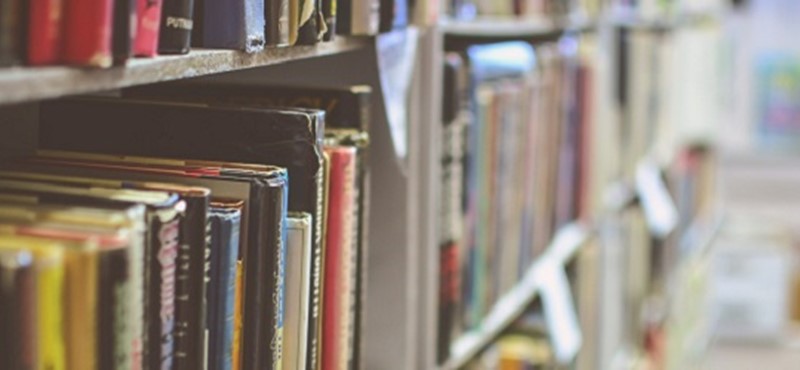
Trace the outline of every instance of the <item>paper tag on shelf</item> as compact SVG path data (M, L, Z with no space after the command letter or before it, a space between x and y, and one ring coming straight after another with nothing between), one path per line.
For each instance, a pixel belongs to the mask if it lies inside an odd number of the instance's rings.
M582 344L582 334L578 320L575 306L566 274L562 265L555 263L542 264L540 292L549 334L553 347L554 354L557 361L563 364L570 363L576 356Z
M388 122L396 156L400 158L405 158L407 154L408 126L408 98L414 69L416 62L418 39L418 32L414 27L409 28L379 35L376 39L377 58L380 75L380 80Z
M678 224L679 218L677 209L662 178L660 170L656 163L651 160L644 160L637 165L636 176L636 186L642 208L651 233L658 238L666 237Z

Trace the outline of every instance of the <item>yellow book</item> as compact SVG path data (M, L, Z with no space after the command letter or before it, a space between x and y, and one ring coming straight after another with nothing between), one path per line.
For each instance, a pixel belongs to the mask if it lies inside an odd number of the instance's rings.
M243 279L243 264L241 260L237 261L236 270L235 303L234 314L234 325L232 357L232 370L241 370L241 353L240 353L242 337L241 336L243 320Z
M41 239L3 235L0 235L0 249L15 249L29 250L34 254L35 282L35 306L36 328L34 334L37 340L36 357L36 369L45 370L66 370L66 361L62 321L63 306L61 299L63 293L64 271L64 263L63 248L58 243Z

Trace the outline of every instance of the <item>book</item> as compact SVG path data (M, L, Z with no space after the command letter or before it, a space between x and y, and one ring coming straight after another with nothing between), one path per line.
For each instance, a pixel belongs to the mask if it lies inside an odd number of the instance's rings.
M336 26L336 33L344 35L374 35L378 33L382 12L381 3L377 0L358 1L350 0L337 0L336 19L335 28Z
M62 29L62 24L64 16L65 6L64 0L32 0L28 2L27 43L26 47L27 51L26 63L33 66L54 64L58 62L61 56L62 38L63 34ZM3 11L4 14L14 14Z
M265 2L261 0L232 0L228 1L194 0L194 23L192 33L192 45L199 47L233 49L242 50L248 53L254 53L262 50L265 44Z
M356 182L356 150L352 147L336 147L326 146L325 150L330 157L330 179L328 185L328 213L326 225L326 241L324 289L328 294L324 294L323 319L322 368L347 369L350 350L347 346L351 319L351 302L353 298L351 291L354 287L352 256L355 252L356 238L355 232L356 222L353 211L356 204L356 195L354 189Z
M135 56L150 57L155 56L158 51L158 46L162 5L162 0L136 0L136 31L133 46L133 52Z
M45 163L47 171L65 174L73 173L122 179L136 179L148 181L158 181L208 187L216 196L244 200L249 212L246 227L251 234L245 238L248 244L244 250L245 291L243 340L246 348L262 343L270 343L270 351L260 351L248 360L260 362L264 366L277 366L282 358L280 344L283 327L283 282L285 251L283 228L283 218L275 218L275 212L285 212L285 205L274 203L285 196L285 170L276 167L204 161L196 162L155 158L108 156L94 154L41 151L39 158L28 161L40 166ZM189 354L205 353L200 349Z
M321 41L331 41L336 33L336 20L338 9L338 0L321 0L320 9L320 13L322 18L325 26L323 33L321 37Z
M306 352L308 348L308 313L310 305L311 290L312 250L312 234L313 222L310 214L304 213L289 213L287 220L287 258L285 310L286 314L285 325L283 366L287 369L306 369Z
M299 10L298 33L296 45L312 45L318 43L321 37L320 30L321 25L324 25L324 19L321 18L320 9L321 1L317 0L299 0Z
M208 368L214 370L231 370L233 365L234 324L237 277L237 263L239 259L239 252L241 235L242 215L244 208L244 202L240 200L212 199L209 211L209 220L211 229L210 280L207 292L208 312L208 336L209 340L208 357Z
M19 0L5 0L0 3L0 66L16 64L22 61L24 54L24 38L26 29L23 21L25 13L25 3Z
M142 155L270 164L287 168L291 191L289 195L289 210L312 214L314 225L314 261L322 261L322 175L321 145L324 127L324 113L319 111L295 109L262 108L254 104L238 107L229 105L180 104L108 99L70 99L56 101L42 106L40 142L42 148L52 149L86 151L115 154ZM321 292L315 289L311 301L314 305L310 311L309 338L312 349L317 346L320 296ZM131 124L112 127L106 124L111 117L115 120L130 120ZM314 268L312 278L316 287L320 284L322 269ZM316 368L316 351L309 351L307 365ZM195 97L180 95L175 98L202 101ZM257 352L242 348L245 354ZM202 148L215 147L213 152ZM231 121L232 114L240 119ZM102 136L103 140L89 139ZM152 137L163 138L154 141Z
M193 20L194 0L162 0L161 18L160 22L158 48L158 53L163 54L185 54L189 52L191 43L191 37L193 26Z
M266 44L272 46L285 46L289 45L290 31L290 23L289 19L290 13L290 0L265 0L263 12L263 16L266 20L266 27L265 34Z
M64 347L62 325L63 318L60 300L63 291L64 275L63 249L59 243L41 239L11 236L0 236L0 250L29 250L33 256L33 268L34 274L33 293L34 309L30 311L33 315L32 326L23 328L22 337L31 336L35 338L34 358L33 365L53 369L65 369L66 361L66 356Z
M142 302L143 323L144 327L142 340L144 344L142 357L146 362L142 367L149 368L172 367L174 348L173 332L175 312L175 281L176 259L178 248L177 236L185 209L185 203L174 194L155 191L141 191L125 189L112 189L94 186L68 186L61 183L49 183L18 180L11 176L0 178L0 193L7 195L4 199L21 199L26 203L34 202L44 204L85 204L93 206L129 206L142 204L147 207L144 215L145 231L144 250L133 256L132 261L141 261L143 267L133 264L130 271L143 271L141 284L144 292Z
M204 303L206 289L205 270L207 252L206 231L207 213L210 191L205 188L174 185L165 181L161 183L136 181L136 176L115 176L112 169L99 168L95 171L81 168L67 161L40 159L31 159L12 165L6 165L6 169L36 173L17 172L5 174L6 176L32 180L88 185L107 179L118 179L124 182L120 184L105 182L106 187L114 186L140 190L167 191L179 195L185 203L185 215L179 229L179 248L177 258L179 262L176 271L176 329L175 340L176 366L194 366L205 361L205 329L206 311ZM151 181L170 179L153 177Z
M114 2L110 0L78 0L65 3L63 26L63 47L60 60L68 64L81 65L96 67L109 67L112 63L112 23Z
M443 138L441 158L442 169L439 223L439 277L437 345L437 363L443 363L449 356L451 343L456 334L458 308L461 292L460 281L461 267L461 254L463 245L462 212L464 158L465 121L468 116L464 102L465 98L463 93L466 88L466 68L460 55L456 53L448 53L445 57L443 80L442 112L443 130Z
M112 54L114 64L124 64L133 54L133 45L138 31L137 16L137 0L113 0Z
M0 362L12 368L27 369L35 368L35 352L36 342L34 332L36 323L34 315L35 309L34 288L35 282L34 257L31 251L23 249L21 245L17 245L16 249L0 249L0 323L0 343L5 350L0 353Z

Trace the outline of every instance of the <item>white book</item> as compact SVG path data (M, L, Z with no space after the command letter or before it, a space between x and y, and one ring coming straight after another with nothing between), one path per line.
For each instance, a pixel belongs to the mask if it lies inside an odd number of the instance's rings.
M312 227L313 223L310 215L306 213L292 213L287 216L287 255L285 275L285 294L283 360L284 369L306 369L306 355L308 348L308 315L311 283Z

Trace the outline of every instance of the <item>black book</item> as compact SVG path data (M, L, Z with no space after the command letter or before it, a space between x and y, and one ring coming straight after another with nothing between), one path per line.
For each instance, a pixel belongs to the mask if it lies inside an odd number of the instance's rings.
M112 51L113 59L115 64L122 64L132 56L133 46L133 41L135 37L136 7L136 0L114 0L113 12L112 43Z
M324 112L298 109L268 109L255 106L237 107L222 105L165 103L98 98L77 98L54 101L43 105L41 110L40 143L41 148L114 154L199 159L276 165L287 168L289 177L289 210L310 213L314 219L314 260L321 260L322 253L323 198L321 149L324 125ZM309 341L314 345L319 341L317 329L320 296L311 300L317 304L310 314ZM259 356L264 347L250 348L246 337L242 353L248 356ZM245 369L252 369L258 358L245 357L243 364ZM321 270L314 269L312 278L317 287L321 281ZM309 363L316 363L316 351L309 351Z
M193 0L164 0L162 4L161 23L159 33L159 37L158 52L162 54L185 54L189 52L190 48L193 25Z
M69 185L56 181L45 181L36 173L15 172L0 171L0 193L22 198L40 204L75 205L98 207L128 207L140 204L147 206L144 216L145 231L144 250L132 253L134 259L142 258L140 270L146 275L141 277L143 314L143 368L148 369L172 368L174 360L175 281L177 257L180 241L164 236L177 235L185 214L185 202L175 194L157 191L135 191L124 189L106 189L99 185Z
M318 43L321 37L320 32L320 26L324 21L320 12L322 0L298 0L300 4L299 8L298 35L296 44L301 45L312 45Z

